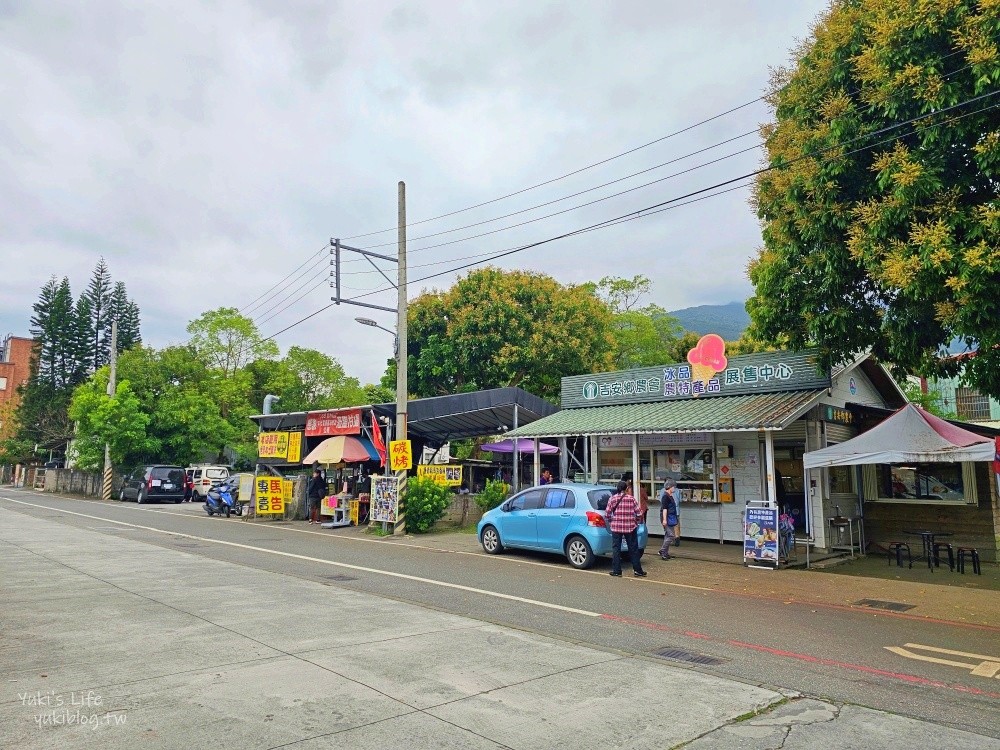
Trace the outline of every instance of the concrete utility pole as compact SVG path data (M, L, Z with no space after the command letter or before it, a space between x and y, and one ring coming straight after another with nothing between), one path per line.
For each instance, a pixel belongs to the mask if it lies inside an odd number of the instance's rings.
M113 320L111 331L110 356L110 372L107 390L108 397L114 397L116 392L116 371L117 349L117 320ZM112 494L112 466L110 454L110 444L106 443L105 448L104 467L102 489L102 501L110 501Z
M402 180L398 184L398 273L397 288L398 292L397 313L397 369L396 392L396 440L407 440L408 385L407 372L407 303L406 225L405 184ZM407 478L407 470L398 472L398 493L401 501L406 498ZM399 512L393 534L405 534L405 513Z

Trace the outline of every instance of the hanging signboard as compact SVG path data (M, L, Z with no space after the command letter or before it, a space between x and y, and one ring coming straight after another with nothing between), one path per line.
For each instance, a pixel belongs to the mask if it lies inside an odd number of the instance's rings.
M302 432L296 432L273 431L274 432L262 432L258 434L258 457L263 460L268 460L273 463L275 459L282 459L290 463L298 463L301 459L301 450Z
M263 515L284 514L286 500L291 500L292 482L276 477L258 477L256 481L256 514Z
M440 484L447 486L460 486L462 483L462 466L450 466L421 464L417 466L417 473L418 477L422 477L429 478Z
M411 441L407 440L398 440L389 442L390 471L401 471L410 470L413 466Z
M747 507L745 515L744 544L744 551L745 563L769 563L776 566L778 562L778 509L769 507Z
M361 409L343 409L308 413L306 421L305 436L321 436L352 435L361 433Z
M396 523L399 499L399 485L398 478L394 476L372 476L372 487L370 513L372 522Z
M288 439L289 433L285 432L261 432L258 436L258 456L263 459L266 458L286 458L288 447Z
M299 463L301 459L301 454L302 432L291 432L288 437L287 460L290 463Z

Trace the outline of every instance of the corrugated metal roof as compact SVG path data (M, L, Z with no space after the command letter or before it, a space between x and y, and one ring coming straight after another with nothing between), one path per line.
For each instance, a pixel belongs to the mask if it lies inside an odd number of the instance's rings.
M782 429L812 406L827 389L691 399L641 404L565 409L509 433L506 437L558 437L583 435L734 431L768 429Z

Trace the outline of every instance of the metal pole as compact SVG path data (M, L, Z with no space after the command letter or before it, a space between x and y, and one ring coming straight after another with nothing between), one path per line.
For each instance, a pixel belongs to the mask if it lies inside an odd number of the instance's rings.
M107 391L107 395L112 398L115 396L116 388L117 333L117 320L113 320L111 331L110 356L110 370ZM110 452L110 445L106 442L105 449L102 494L102 501L110 501L112 494L112 479L113 473Z
M520 456L518 451L519 443L519 438L512 438L512 446L513 450L512 454L513 460L512 475L513 493L519 491L520 487L519 466L520 468ZM513 430L516 431L519 425L518 403L513 405Z
M407 408L408 392L407 369L407 303L406 224L405 183L401 180L398 184L398 258L397 345L396 418L396 440L407 440ZM399 511L393 534L405 534L405 502L407 482L407 471L403 470L397 473L398 481L398 497L400 505L404 510Z

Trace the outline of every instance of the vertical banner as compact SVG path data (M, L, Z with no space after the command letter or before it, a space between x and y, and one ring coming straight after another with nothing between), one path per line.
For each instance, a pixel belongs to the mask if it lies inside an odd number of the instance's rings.
M390 441L389 446L390 471L403 471L410 470L413 466L411 441L407 440L400 440L396 441Z
M396 523L398 514L399 496L399 482L396 476L372 476L371 508L370 513L372 522Z
M288 463L299 463L301 459L301 449L302 433L298 432L293 432L288 434L287 458Z
M238 494L241 504L248 507L252 502L254 487L256 479L255 475L248 474L240 474Z
M747 507L745 516L744 549L745 562L768 562L776 565L778 561L778 508L764 507Z

